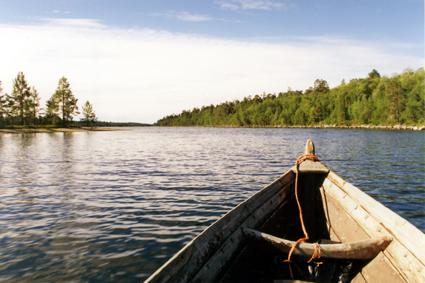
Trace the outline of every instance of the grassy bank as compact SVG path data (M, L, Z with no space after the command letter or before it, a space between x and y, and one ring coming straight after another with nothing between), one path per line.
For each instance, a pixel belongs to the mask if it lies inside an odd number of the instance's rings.
M114 131L125 130L132 127L140 127L151 126L148 124L137 123L131 122L105 122L101 121L93 123L89 126L82 122L75 122L71 123L68 127L63 127L56 125L31 125L27 126L13 125L4 127L0 127L0 133L44 133L67 132L76 132L99 131Z
M124 130L127 128L123 127L71 127L67 128L53 127L35 127L29 128L22 127L18 128L0 128L0 133L44 133L73 132L77 132L100 131L115 131Z

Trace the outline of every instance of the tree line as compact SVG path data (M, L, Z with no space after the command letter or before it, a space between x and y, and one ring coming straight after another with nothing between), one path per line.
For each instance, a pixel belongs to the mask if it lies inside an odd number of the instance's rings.
M66 127L70 125L74 117L80 113L77 103L78 99L74 96L67 78L63 77L59 79L58 85L55 91L46 103L45 108L42 108L40 104L40 97L38 92L33 85L30 87L23 72L19 72L13 82L13 87L10 94L5 94L0 80L0 127L15 126L35 126L42 125L61 126ZM96 116L92 104L87 100L82 107L83 120L88 126L96 120Z
M313 86L303 91L289 89L288 91L275 94L265 94L245 97L244 99L225 102L217 105L211 105L184 111L180 114L167 116L157 121L156 125L165 126L240 126L244 127L271 126L303 126L326 125L346 126L363 125L425 125L425 73L424 68L415 71L407 70L402 73L390 77L382 76L375 69L370 72L366 78L352 79L347 83L343 80L340 85L330 88L324 79L316 79Z

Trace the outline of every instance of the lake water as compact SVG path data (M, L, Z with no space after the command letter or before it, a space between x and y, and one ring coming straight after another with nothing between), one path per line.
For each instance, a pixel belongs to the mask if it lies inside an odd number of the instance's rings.
M0 282L36 281L40 282L81 281L100 282L111 281L130 282L144 279L185 244L216 219L290 168L298 155L302 152L306 139L310 137L314 140L319 158L341 175L425 231L425 136L423 132L410 132L322 129L228 129L206 128L136 128L126 131L37 134L0 134Z

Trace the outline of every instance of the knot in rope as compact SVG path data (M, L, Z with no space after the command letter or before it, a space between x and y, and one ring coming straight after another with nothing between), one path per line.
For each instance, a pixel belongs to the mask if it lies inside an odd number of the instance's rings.
M321 256L321 252L319 243L315 243L314 245L314 249L313 253L311 257L307 262L309 263L313 261L315 259L319 259Z
M307 154L303 154L297 158L296 163L295 161L296 166L297 166L302 163L302 162L306 160L319 161L318 156L314 154L306 153Z

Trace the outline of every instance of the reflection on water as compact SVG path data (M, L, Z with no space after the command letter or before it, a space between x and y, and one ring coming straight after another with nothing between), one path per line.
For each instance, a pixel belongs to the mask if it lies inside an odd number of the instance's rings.
M341 175L408 219L421 229L425 229L424 204L425 198L425 159L424 134L415 132L395 132L355 130L274 129L138 128L129 131L107 132L32 134L0 134L0 281L128 281L141 281L186 243L220 216L289 168L303 148L305 140L310 136L315 141L320 158Z

